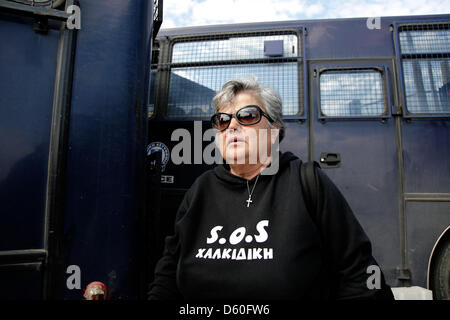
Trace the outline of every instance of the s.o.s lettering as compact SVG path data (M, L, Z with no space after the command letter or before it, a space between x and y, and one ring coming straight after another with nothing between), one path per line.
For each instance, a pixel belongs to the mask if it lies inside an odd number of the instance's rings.
M245 240L248 244L254 240L259 243L265 242L268 238L268 234L265 229L269 224L269 220L262 220L256 225L256 229L258 233L256 235L252 235L248 234L246 237L246 227L240 227L233 231L229 237L228 242L233 245L239 244L245 237ZM210 232L210 236L206 240L207 244L214 244L218 239L220 244L225 244L228 240L225 238L219 238L219 233L224 227L219 225L212 228Z
M229 244L235 247L244 241L249 244L253 242L258 243L263 243L267 241L269 237L269 235L266 229L269 225L269 220L262 220L256 224L256 233L254 234L248 232L246 227L237 227L228 237L223 234L223 226L219 225L212 228L209 235L206 239L206 243L209 245L217 242L221 245ZM199 248L196 255L196 258L203 259L218 259L241 260L262 260L273 259L273 248L263 248L259 247L251 248L245 248Z

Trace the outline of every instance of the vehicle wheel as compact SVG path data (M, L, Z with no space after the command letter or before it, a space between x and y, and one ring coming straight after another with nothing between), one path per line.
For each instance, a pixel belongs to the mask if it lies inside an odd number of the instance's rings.
M447 237L446 241L439 247L431 267L431 279L430 284L432 287L433 295L435 300L450 300L450 238Z

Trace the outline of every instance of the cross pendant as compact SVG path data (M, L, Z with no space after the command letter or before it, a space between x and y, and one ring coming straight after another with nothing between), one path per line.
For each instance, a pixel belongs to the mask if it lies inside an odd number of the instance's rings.
M246 199L247 205L248 208L250 205L250 203L252 203L251 197L250 195L247 201Z

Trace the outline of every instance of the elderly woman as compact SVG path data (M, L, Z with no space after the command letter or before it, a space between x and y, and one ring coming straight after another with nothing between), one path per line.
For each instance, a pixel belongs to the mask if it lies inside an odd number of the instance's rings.
M253 78L242 80L233 80L225 83L213 100L216 111L211 120L214 128L218 129L216 141L225 163L201 175L187 192L180 206L176 217L174 234L166 238L166 244L163 256L156 265L154 282L150 285L149 299L155 300L172 299L246 299L282 300L301 299L339 299L394 298L380 271L373 287L367 268L377 268L377 264L372 255L370 242L340 192L321 170L316 170L318 190L317 218L313 219L305 204L300 176L301 161L290 152L280 153L272 149L278 140L283 138L285 129L282 119L282 106L280 96L271 89L261 85ZM273 163L272 159L277 159L275 174L267 174Z

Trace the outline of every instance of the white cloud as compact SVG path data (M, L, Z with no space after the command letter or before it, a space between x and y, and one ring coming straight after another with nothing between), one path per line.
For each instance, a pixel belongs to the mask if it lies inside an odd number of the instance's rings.
M305 7L306 0L282 0L276 2L272 0L206 0L200 1L188 0L184 1L170 0L164 0L164 7L163 28L168 28L178 26L193 26L213 24L236 23L291 20L309 8ZM320 4L313 7L313 13L323 8Z
M416 1L407 0L387 1L383 0L367 1L360 1L352 0L348 1L334 2L327 7L326 14L323 18L340 18L363 17L403 16L414 15L442 14L450 12L450 0L438 0Z
M305 15L309 18L320 15L323 11L324 13L325 8L321 3L317 3L317 4L308 5L306 8L305 13Z
M174 0L163 0L163 21L162 28L169 28L183 26L189 26L188 19L187 19L191 10L195 7L197 1L191 0L184 0L180 1Z
M358 0L334 1L318 0L198 0L164 0L164 14L162 28L219 24L230 23L240 23L270 21L313 19L325 19L359 17L371 17L438 14L450 13L450 0L429 0L425 1L411 0Z

